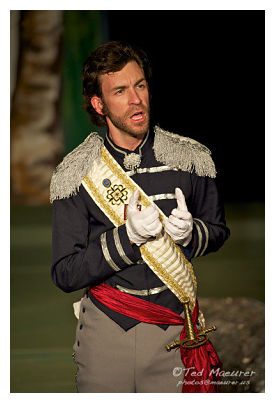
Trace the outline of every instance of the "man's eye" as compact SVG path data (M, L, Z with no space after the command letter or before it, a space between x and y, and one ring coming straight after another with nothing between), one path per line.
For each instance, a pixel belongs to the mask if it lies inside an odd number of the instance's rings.
M139 83L138 88L145 88L145 85L144 84L140 84Z
M123 93L123 90L121 89L115 92L117 93L114 94L118 94L118 95Z

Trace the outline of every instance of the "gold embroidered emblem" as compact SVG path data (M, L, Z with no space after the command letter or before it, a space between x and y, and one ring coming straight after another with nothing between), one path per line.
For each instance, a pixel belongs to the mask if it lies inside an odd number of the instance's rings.
M164 231L159 239L154 240L140 246L141 256L145 262L151 269L176 296L183 304L187 296L190 298L190 309L193 310L195 305L197 284L192 264L186 258L179 246L175 244L168 234ZM97 179L99 182L94 181L89 173L83 180L83 185L95 202L102 210L116 227L125 224L125 220L123 220L123 211L125 215L126 200L137 188L140 193L140 197L139 201L145 209L152 204L148 197L143 191L123 170L103 146L101 152L101 158L100 162L95 162L92 168L98 170L111 171L109 177L116 177L117 182L123 183L123 185L114 185L104 192L97 187L102 185L102 177ZM200 310L198 319L202 328L205 329L205 321L202 313ZM165 216L160 209L160 219L162 223ZM114 205L120 205L121 207L115 209ZM118 194L115 190L119 190Z
M127 201L128 197L128 192L124 186L122 185L113 185L107 192L107 198L109 202L113 205L120 205L121 203L123 204Z

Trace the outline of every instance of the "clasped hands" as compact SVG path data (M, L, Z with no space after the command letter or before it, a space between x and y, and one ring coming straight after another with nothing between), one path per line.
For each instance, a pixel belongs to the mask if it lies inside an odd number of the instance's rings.
M159 218L159 213L155 205L153 204L141 211L138 210L137 205L139 196L139 192L137 189L130 198L127 210L126 231L131 242L139 246L151 238L156 237L162 232L162 225ZM189 212L186 203L184 195L180 189L176 187L175 194L177 201L177 208L173 209L169 217L164 220L164 230L170 235L174 242L183 246L187 246L191 240L193 227L193 220L192 216Z

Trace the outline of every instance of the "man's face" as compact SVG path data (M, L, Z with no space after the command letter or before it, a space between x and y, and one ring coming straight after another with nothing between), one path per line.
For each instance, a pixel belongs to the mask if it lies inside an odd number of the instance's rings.
M147 133L149 126L149 93L148 86L143 71L134 60L125 65L123 69L117 72L105 74L101 76L102 91L103 97L103 113L105 114L108 126L111 132L113 126L121 132L136 138L141 138Z

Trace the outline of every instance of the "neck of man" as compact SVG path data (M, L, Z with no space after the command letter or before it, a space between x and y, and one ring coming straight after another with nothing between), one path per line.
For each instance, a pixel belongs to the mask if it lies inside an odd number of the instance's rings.
M132 151L136 149L142 141L146 133L136 134L132 135L115 127L114 125L109 125L108 123L109 132L109 136L114 143L118 146Z

